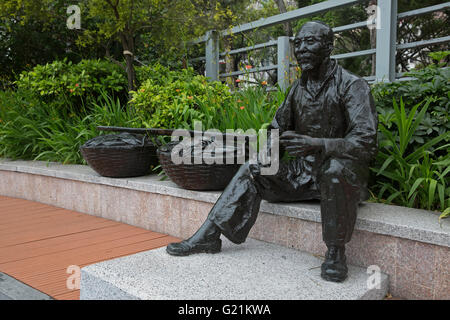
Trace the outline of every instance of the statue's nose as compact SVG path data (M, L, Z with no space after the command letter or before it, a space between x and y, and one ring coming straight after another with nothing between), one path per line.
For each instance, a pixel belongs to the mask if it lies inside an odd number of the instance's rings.
M301 43L300 43L298 47L297 46L296 51L300 53L307 52L306 44L303 42Z

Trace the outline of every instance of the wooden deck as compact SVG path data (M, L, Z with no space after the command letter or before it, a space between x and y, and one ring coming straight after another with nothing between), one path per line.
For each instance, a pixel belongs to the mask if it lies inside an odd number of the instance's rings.
M79 299L79 290L67 288L67 280L71 275L67 272L67 268L72 265L81 267L91 264L164 246L179 239L122 223L26 200L11 198L0 196L0 271L7 274L56 299Z

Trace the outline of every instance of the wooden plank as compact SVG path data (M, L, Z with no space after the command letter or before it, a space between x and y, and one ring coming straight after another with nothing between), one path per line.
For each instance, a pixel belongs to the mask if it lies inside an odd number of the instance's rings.
M87 265L160 247L180 239L102 218L24 200L0 196L0 205L4 205L0 211L0 271L4 272L34 288L43 292L57 299L62 299L74 300L79 299L79 290L71 290L67 288L67 280L70 276L66 271L68 266L75 265L82 267Z
M93 236L81 237L82 233L75 234L69 241L66 237L61 237L40 241L41 243L34 242L22 245L3 248L0 248L0 264L3 263L22 260L54 253L101 243L114 240L121 239L139 234L148 233L146 230L137 231L129 228L123 225L118 225L111 228L107 228L99 230L95 230Z
M42 203L34 201L19 198L9 197L3 197L2 200L4 200L0 202L0 204L2 204L6 202L15 203L29 203L42 204Z
M58 269L49 273L31 276L26 276L18 275L22 280L25 283L42 291L52 296L72 291L68 289L66 283L69 276L66 272L66 269ZM114 248L108 255L101 257L95 257L91 256L90 262L85 264L77 264L81 267L91 264L139 252L153 249L164 246L173 241L178 241L180 240L172 237L165 237L147 241L137 244L133 244L120 248Z
M60 208L53 207L49 208L40 208L24 212L19 211L11 212L9 215L3 214L0 215L0 226L16 222L23 221L29 221L30 219L34 219L43 216L53 215L54 210L55 211L60 210Z
M61 209L52 213L54 214L40 216L39 219L35 219L31 221L24 223L19 222L15 224L11 225L6 225L0 226L0 230L3 237L9 234L20 233L24 232L38 228L45 227L49 225L56 226L62 224L66 224L77 223L83 221L87 221L85 215L78 213L74 213L67 216L61 213Z
M66 214L62 208L58 210L54 211L48 215L46 214L42 214L34 218L30 218L30 221L23 221L25 222L17 221L14 223L9 224L0 226L0 230L2 237L12 233L19 233L49 225L55 226L66 223L69 224L82 222L87 221L94 223L103 221L101 219L93 220L89 218L84 214L80 213L75 213Z
M99 229L110 226L115 225L115 222L106 220L103 222L89 223L89 221L70 225L65 224L55 227L47 228L44 230L29 231L24 233L20 235L11 235L4 238L0 236L0 247L4 247L21 243L25 243L40 240L52 238L62 236L62 235L76 233L91 230Z
M73 211L68 210L60 208L54 208L49 209L39 209L39 211L33 212L33 211L21 213L19 212L15 213L16 216L14 218L6 218L11 220L5 220L5 224L9 221L13 222L16 221L20 221L20 215L23 216L23 219L32 219L36 216L37 217L49 216L58 217L64 217L68 219L72 219L75 217L89 217L93 221L99 221L104 218L84 214L79 212ZM49 211L46 214L45 210ZM0 215L0 219L2 219L1 217Z
M37 275L26 276L16 273L15 277L20 278L25 283L51 296L67 293L73 291L67 288L67 280L69 276L66 272L66 268ZM84 257L85 261L89 260L89 263L80 263L75 265L83 267L89 264L95 263L123 256L164 246L171 242L180 240L175 238L166 236L166 237L159 238L125 246L119 248L115 248L101 256L95 253L94 253L89 256Z
M37 233L45 233L46 231L50 231L54 229L58 229L61 225L64 228L86 224L93 224L104 223L107 221L117 223L111 220L101 219L92 220L78 214L71 217L62 217L51 219L44 219L49 221L45 224L44 222L43 226L39 226L40 223L36 223L36 228L31 228L31 231L29 226L21 227L20 225L15 227L17 231L11 230L13 232L2 232L0 235L0 247L2 243L2 240L6 240L19 237L24 239L25 235Z
M145 233L132 236L126 238L118 239L86 246L79 248L75 248L63 251L25 259L17 261L1 263L0 265L0 269L7 273L13 272L18 275L23 275L43 273L61 268L66 268L70 265L77 265L77 263L86 263L99 256L109 255L109 252L125 246L137 246L148 241L153 241L160 237L164 237L164 235L153 233ZM87 262L83 259L88 259Z
M69 234L47 239L37 240L37 241L14 245L2 248L0 248L0 254L15 250L33 250L38 249L44 247L50 247L62 243L66 243L74 241L78 241L87 238L94 237L116 232L120 232L124 230L128 230L129 225L122 224L118 224L98 230L90 230L77 233Z
M0 213L5 212L6 212L8 208L26 208L30 206L31 205L36 208L38 207L42 208L43 207L48 207L48 205L36 202L32 204L28 201L26 200L18 199L16 200L11 200L5 201L0 203Z

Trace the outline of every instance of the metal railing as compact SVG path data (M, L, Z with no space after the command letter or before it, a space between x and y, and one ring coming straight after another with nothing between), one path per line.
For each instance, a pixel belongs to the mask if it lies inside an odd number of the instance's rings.
M237 34L246 32L292 21L344 7L366 2L369 0L330 0L310 6L291 11L237 26L229 30L217 31L213 30L208 32L202 37L190 42L190 44L205 43L205 56L193 59L189 61L205 61L206 76L212 80L249 73L273 70L277 70L278 84L283 90L289 86L291 64L290 59L290 42L294 39L285 36L263 43L252 46L236 49L225 52L219 52L219 41L221 37L225 37L231 34ZM370 82L391 81L401 78L403 74L396 73L396 51L401 50L450 42L450 36L409 43L397 43L397 31L398 19L402 19L434 12L450 8L450 2L401 13L398 13L398 0L378 0L378 14L376 19L354 23L333 28L335 33L368 27L370 25L376 25L376 48L331 56L336 59L343 59L367 55L376 55L375 76L363 77ZM277 46L277 64L241 71L219 74L219 59L226 55L230 55Z

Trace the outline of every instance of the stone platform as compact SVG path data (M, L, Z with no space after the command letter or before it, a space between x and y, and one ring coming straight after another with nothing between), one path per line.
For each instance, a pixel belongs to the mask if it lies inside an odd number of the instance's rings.
M0 158L0 195L31 200L128 224L134 226L180 238L186 238L192 235L204 221L221 192L183 190L169 180L163 181L156 175L124 179L101 177L86 165L65 165L35 161L11 161ZM410 299L450 299L450 274L448 270L450 251L450 219L438 220L439 214L435 212L382 204L364 202L360 207L352 239L346 247L348 263L365 268L374 265L379 266L382 272L390 276L389 292L392 296ZM320 206L318 202L272 203L262 201L257 220L248 237L321 256L327 251L322 239Z
M200 254L184 257L174 257L167 254L164 247L99 263L82 268L80 298L85 300L96 299L191 300L217 299L238 300L244 299L255 300L330 300L383 299L388 291L389 277L381 272L379 289L369 289L367 283L370 276L364 268L349 266L349 278L342 283L327 282L320 278L320 267L322 259L307 253L256 240L250 239L242 245L235 245L224 239L222 252L218 254Z

